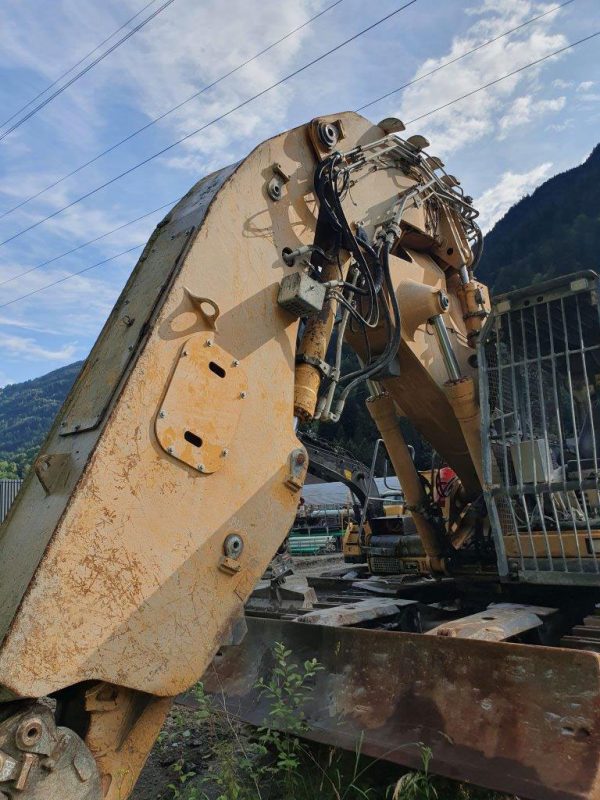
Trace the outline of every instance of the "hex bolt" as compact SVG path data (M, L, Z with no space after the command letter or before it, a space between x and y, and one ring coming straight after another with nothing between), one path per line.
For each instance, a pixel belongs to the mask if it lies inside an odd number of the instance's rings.
M167 447L167 451L169 454L173 454L173 447L169 447L171 446Z
M161 419L166 417L166 412L163 410L162 409L159 413L159 418L161 418Z
M240 361L236 359L232 361L232 367L238 367L240 363Z
M184 350L181 355L183 356L181 357L184 357L188 355L188 354L187 350Z
M212 340L206 340L205 342L205 346L208 347L212 347L213 345L213 344Z
M240 397L241 399L245 399L247 397L247 393L246 391L242 391L241 393L240 391Z
M202 473L205 471L205 468L203 464L198 464L197 466L197 470Z
M226 448L224 448L221 452L221 456L223 457L227 457L229 453L229 450Z

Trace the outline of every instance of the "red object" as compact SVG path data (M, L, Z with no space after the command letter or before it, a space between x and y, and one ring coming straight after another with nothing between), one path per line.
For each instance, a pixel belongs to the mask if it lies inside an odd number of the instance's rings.
M437 502L442 505L447 497L449 496L452 482L457 479L457 475L453 469L447 466L441 468L437 474L436 483Z

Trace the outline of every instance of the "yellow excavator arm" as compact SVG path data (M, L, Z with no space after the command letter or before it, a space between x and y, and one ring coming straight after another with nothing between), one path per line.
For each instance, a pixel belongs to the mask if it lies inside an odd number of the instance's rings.
M73 387L0 533L0 797L77 800L124 799L129 795L174 697L200 678L221 644L235 641L244 603L292 524L308 466L307 452L295 434L297 424L311 420L337 421L354 386L368 380L372 394L368 405L385 441L422 541L429 569L441 574L449 570L452 548L433 511L396 422L396 413L407 415L458 475L463 508L481 494L481 454L474 343L489 308L487 292L472 276L481 241L472 202L438 159L425 155L426 139L417 135L401 139L402 123L389 119L376 126L353 112L319 119L260 144L245 160L200 180L156 228ZM341 374L341 341L353 347L361 362L355 375Z

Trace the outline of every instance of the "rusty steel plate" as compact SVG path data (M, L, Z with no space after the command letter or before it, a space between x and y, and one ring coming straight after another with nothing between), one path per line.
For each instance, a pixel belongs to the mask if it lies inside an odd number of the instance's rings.
M254 687L258 677L266 677L274 666L272 652L273 642L284 642L299 663L316 656L325 668L317 677L304 711L311 729L306 738L352 750L360 746L364 754L416 768L421 767L420 741L433 749L432 771L440 775L535 800L591 800L600 796L600 657L594 653L552 648L350 628L312 625L268 619L248 618L248 634L241 645L224 649L204 676L205 686L235 714L251 724L262 724L268 711L267 702Z

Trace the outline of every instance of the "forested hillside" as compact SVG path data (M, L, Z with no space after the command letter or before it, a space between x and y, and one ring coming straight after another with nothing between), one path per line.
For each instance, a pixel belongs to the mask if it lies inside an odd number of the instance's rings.
M479 279L490 286L496 294L568 273L586 269L600 270L600 144L584 163L547 181L531 194L514 205L486 236L483 257L476 275Z
M56 414L80 370L82 362L77 362L35 379L23 383L10 385L0 389L0 478L8 478L23 477L35 456Z
M599 144L584 164L552 178L511 208L486 237L484 253L477 276L491 287L495 294L576 270L600 268L600 151ZM29 467L51 423L82 365L78 362L34 380L0 389L0 477L22 477ZM317 426L319 435L338 442L368 463L377 432L363 405L367 390L363 385L350 399L340 424ZM426 448L407 422L402 421L407 438L416 448L418 461L424 467L427 456Z

